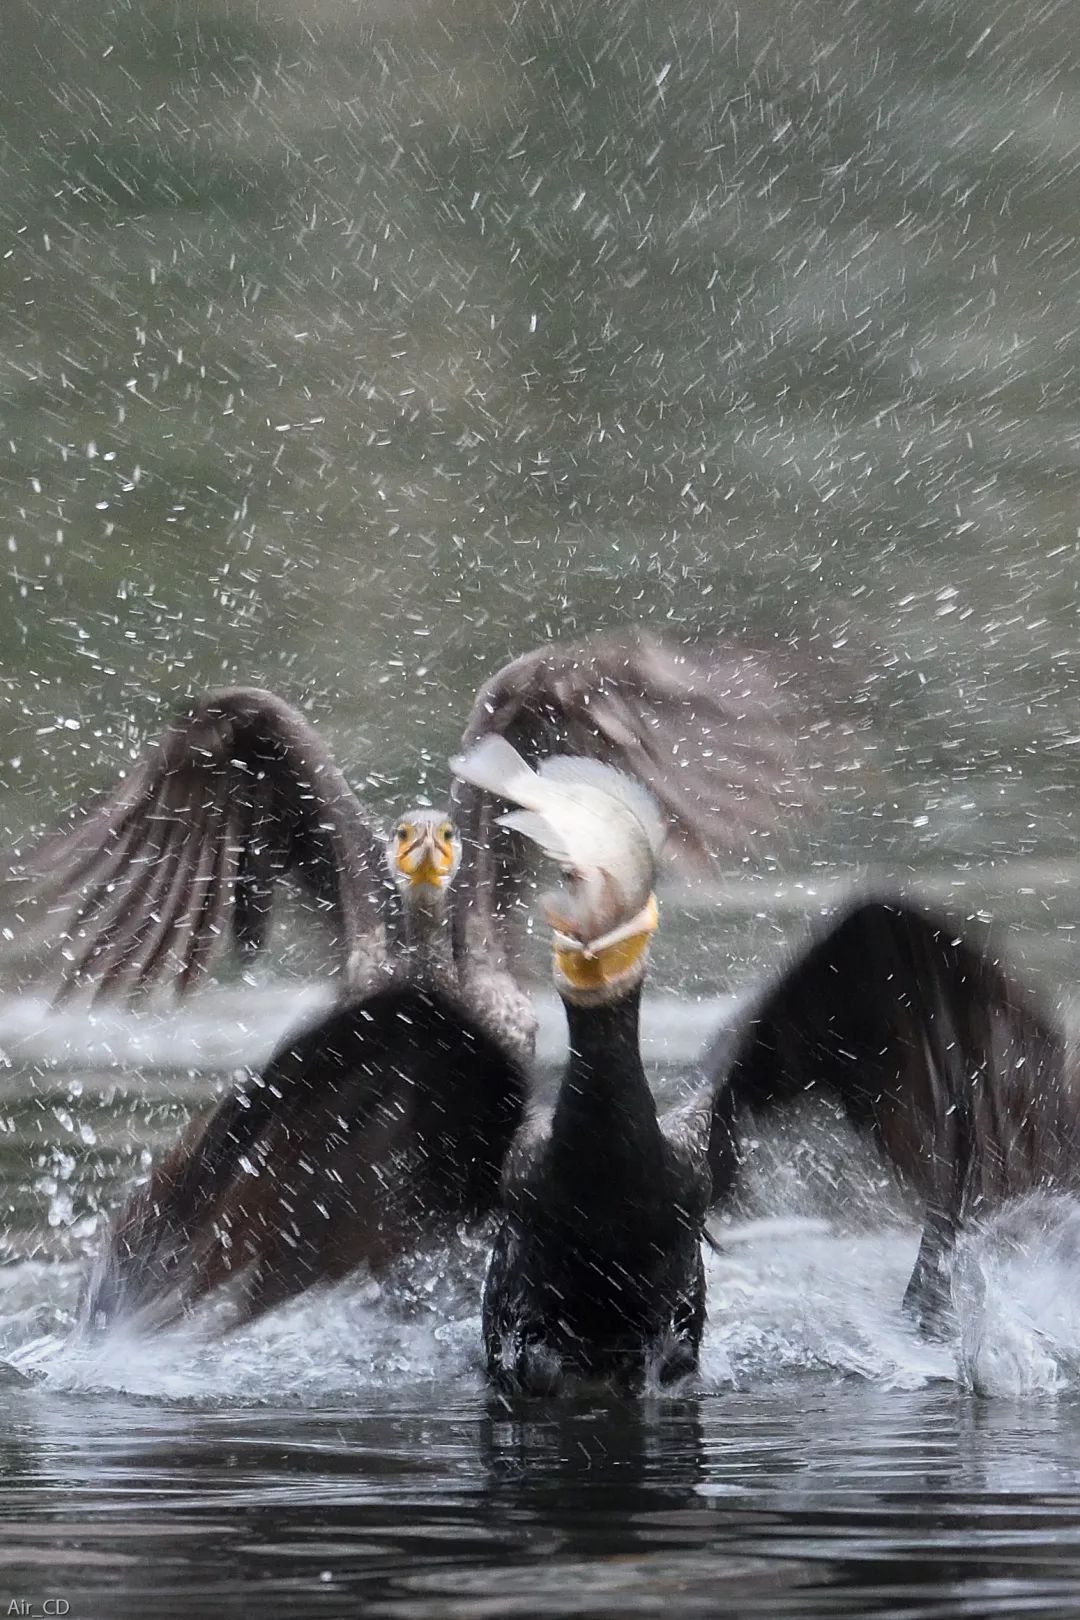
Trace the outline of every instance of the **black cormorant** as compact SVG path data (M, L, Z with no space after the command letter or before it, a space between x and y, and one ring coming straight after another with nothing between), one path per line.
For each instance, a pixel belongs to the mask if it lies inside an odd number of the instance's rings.
M511 1150L504 1179L503 1205L484 1291L483 1327L488 1374L499 1388L549 1394L569 1381L601 1379L632 1387L668 1384L695 1368L705 1319L705 1287L700 1238L711 1189L705 1155L686 1133L665 1130L644 1072L637 1032L649 939L656 927L655 861L665 834L656 805L638 784L593 761L557 757L542 762L535 774L502 738L489 738L452 765L461 777L518 807L500 819L536 842L564 873L567 887L540 902L553 932L555 982L568 1019L569 1052L550 1121L525 1125Z
M502 1219L485 1290L484 1327L489 1371L497 1384L534 1391L558 1387L567 1373L664 1383L695 1366L706 1308L699 1245L706 1211L723 1208L736 1190L744 1126L810 1093L833 1099L856 1129L869 1132L898 1181L923 1204L923 1237L903 1304L927 1332L942 1331L949 1309L949 1254L961 1224L1034 1187L1080 1185L1080 1073L1052 1019L987 952L960 937L947 922L903 901L868 898L854 904L746 1004L705 1053L690 1104L658 1117L638 1047L638 1013L648 941L656 921L648 854L657 847L655 812L639 787L588 761L548 760L535 775L495 737L454 766L470 780L521 808L501 819L533 838L568 874L569 894L543 902L554 931L556 984L567 1012L571 1053L548 1131L523 1131L508 1159Z

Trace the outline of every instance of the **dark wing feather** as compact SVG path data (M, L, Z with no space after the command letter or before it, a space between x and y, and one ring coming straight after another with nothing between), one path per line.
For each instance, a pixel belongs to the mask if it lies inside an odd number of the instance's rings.
M704 1060L709 1106L707 1153L715 1203L729 1194L739 1165L739 1121L746 1113L761 1114L812 1090L833 1094L854 1126L871 1133L903 1182L926 1201L927 1228L908 1299L921 1309L937 1304L941 1256L965 1215L1040 1184L1073 1182L1079 1177L1080 1080L1059 1031L1028 994L986 953L964 940L948 922L903 902L868 900L856 905L800 956L714 1044Z
M320 1282L338 1280L363 1262L378 1270L415 1248L425 1235L484 1217L496 1204L504 1160L525 1107L526 1077L504 1050L450 998L425 990L397 986L333 1012L282 1048L254 1085L222 1102L209 1119L192 1128L123 1210L92 1284L85 1314L93 1324L122 1317L161 1326L225 1283L238 1285L240 1319L248 1319Z
M797 768L793 698L777 677L781 658L731 645L676 649L649 634L606 637L577 647L552 647L531 652L502 668L478 693L462 741L463 752L489 733L503 735L531 762L557 750L599 758L638 778L653 792L669 824L669 846L697 859L745 846L756 830L771 827L786 808L807 803L808 787ZM504 805L460 781L454 788L455 813L463 840L463 861L454 892L458 939L466 953L486 952L501 964L507 957L501 922L520 881L521 843L495 823Z
M320 738L303 715L279 698L259 690L235 689L211 693L178 718L120 786L69 834L45 840L23 864L30 873L46 877L53 891L75 903L66 931L68 950L62 992L93 983L100 993L132 991L171 973L183 993L204 975L216 938L229 926L236 946L253 953L266 941L275 879L292 872L336 925L348 981L362 987L386 964L385 921L388 890L380 846L354 794Z

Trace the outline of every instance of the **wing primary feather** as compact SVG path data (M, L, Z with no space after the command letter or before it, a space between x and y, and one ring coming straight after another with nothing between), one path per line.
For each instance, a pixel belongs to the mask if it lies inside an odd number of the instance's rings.
M817 646L746 647L726 641L675 647L648 633L628 632L573 646L547 646L514 659L487 681L478 693L462 739L461 754L495 762L482 781L455 781L452 802L462 834L463 862L451 896L459 961L476 952L508 972L511 954L508 925L526 873L522 842L494 827L489 795L502 796L523 766L549 755L585 755L636 777L658 802L665 831L664 853L702 871L716 858L740 854L793 810L802 816L821 801L814 782L817 763L834 759L843 728L811 734L806 723L847 698L849 674L818 666ZM524 809L539 809L530 795L514 794ZM512 753L490 746L497 737Z
M528 1087L525 1072L457 1002L436 992L402 986L338 1007L287 1041L259 1077L191 1129L122 1210L93 1279L82 1316L92 1326L121 1318L134 1326L156 1327L190 1310L206 1296L225 1294L245 1321L314 1285L336 1281L362 1264L381 1271L428 1239L484 1219L497 1206L503 1164L522 1119Z
M147 937L153 935L171 887L182 849L182 842L173 828L166 828L163 846L153 864L150 882L139 897L130 897L124 920L125 926L96 965L95 972L98 979L97 994L105 998L114 991L127 988L134 975L133 964L145 946Z
M266 938L275 880L289 873L333 917L347 983L354 988L371 987L388 965L385 927L389 896L380 842L351 788L305 716L278 697L253 689L237 688L210 693L177 718L113 794L70 833L45 839L19 862L24 871L43 879L45 890L75 901L66 934L78 940L74 958L62 974L61 996L83 983L96 982L104 993L149 985L158 976L171 975L182 993L203 975L227 908L238 948L256 950ZM159 865L166 853L170 874Z
M932 1328L946 1294L944 1257L963 1218L1042 1185L1075 1186L1080 1145L1080 1073L1056 1024L989 954L966 940L949 921L898 899L864 899L836 919L750 1004L734 1027L723 1032L705 1058L708 1159L716 1203L728 1198L739 1169L740 1119L784 1106L809 1092L832 1094L855 1127L873 1136L898 1178L926 1202L926 1229L906 1299L910 1309Z

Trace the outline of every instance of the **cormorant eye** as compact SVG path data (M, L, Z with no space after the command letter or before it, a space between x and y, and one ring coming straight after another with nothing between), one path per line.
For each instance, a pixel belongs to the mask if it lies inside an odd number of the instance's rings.
M439 830L439 836L442 841L448 842L452 839L454 832L454 828L450 822L444 822Z
M407 827L401 824L396 830L396 837L399 843L403 843L407 841L409 834Z

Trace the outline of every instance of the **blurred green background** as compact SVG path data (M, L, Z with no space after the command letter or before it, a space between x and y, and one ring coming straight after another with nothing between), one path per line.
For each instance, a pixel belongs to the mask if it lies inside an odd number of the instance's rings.
M5 558L0 821L14 833L49 820L113 772L181 694L220 680L264 681L307 703L377 801L428 777L437 792L467 697L483 673L530 644L632 620L704 636L762 629L884 647L924 690L918 726L904 697L876 755L903 797L885 858L1071 857L1077 712L1080 132L1074 8L930 3L555 3L142 0L127 4L5 0L0 59L0 554ZM855 842L880 855L869 823Z

